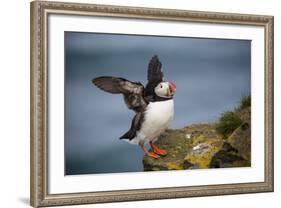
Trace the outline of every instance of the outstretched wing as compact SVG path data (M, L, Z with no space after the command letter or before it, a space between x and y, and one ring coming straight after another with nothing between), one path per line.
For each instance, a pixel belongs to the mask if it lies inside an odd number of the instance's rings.
M162 65L157 56L153 56L149 63L148 68L147 76L148 82L145 88L145 96L148 97L153 96L154 92L154 88L161 82L163 81L163 73L161 70Z
M144 98L144 87L141 83L129 81L123 78L114 77L106 76L101 76L103 77L98 77L92 80L93 83L99 88L104 91L114 94L123 94L124 99L126 104L128 108L133 110L136 112L140 112L144 111L147 105L147 103L145 99Z

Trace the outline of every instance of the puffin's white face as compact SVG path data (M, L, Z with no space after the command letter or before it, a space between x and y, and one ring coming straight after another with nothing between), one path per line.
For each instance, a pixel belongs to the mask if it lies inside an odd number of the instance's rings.
M174 83L168 82L162 82L158 84L154 90L157 96L165 98L169 98L173 97L173 96L175 93L176 89L176 85Z

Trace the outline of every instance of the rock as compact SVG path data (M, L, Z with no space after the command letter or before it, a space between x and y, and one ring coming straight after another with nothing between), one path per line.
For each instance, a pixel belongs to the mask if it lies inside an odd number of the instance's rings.
M144 170L147 171L172 170L195 169L231 167L247 167L251 165L251 115L250 108L246 108L239 112L236 112L242 120L242 125L237 128L228 138L224 139L216 130L216 124L212 123L206 124L195 124L179 129L170 129L163 133L155 144L162 149L167 150L168 154L164 157L156 159L144 155L143 162Z
M185 169L199 169L208 168L210 163L213 156L220 148L224 140L220 139L213 139L205 138L204 143L201 143L197 144L198 141L194 140L196 141L192 144L195 145L192 149L186 156L184 159L184 165ZM199 137L200 142L202 142L202 135L201 138Z
M229 143L225 142L223 145L223 146L219 151L215 153L210 162L209 167L212 168L217 168L236 167L245 167L249 166L249 161L238 155L238 151L232 147Z
M210 164L210 168L231 167L249 167L251 164L251 127L250 129L251 123L251 113L250 108L247 108L238 113L240 117L243 122L241 126L236 129L226 140L223 145L221 149L214 155Z
M183 158L185 157L186 153L189 149L190 142L185 138L185 131L183 130L167 130L165 133L160 136L158 140L155 144L160 148L168 151L168 155L167 155L158 159L151 158L153 157L144 156L143 162L144 168L145 171L164 170L182 170L183 168Z
M193 147L191 153L189 153L195 156L197 156L203 154L207 152L211 149L211 145L210 145L207 143L203 143L199 144Z
M191 136L193 135L189 134L186 134L185 137L187 139L191 139L192 137Z
M244 123L232 133L227 140L227 141L233 148L237 149L239 155L247 160L250 160L251 158L251 127L250 129L251 124L250 115L250 111L244 111L243 118L246 119L242 122Z
M222 145L223 141L219 135L214 131L216 125L210 124L197 124L186 127L182 129L172 130L167 130L164 134L160 136L158 140L155 144L160 148L169 151L167 156L156 159L150 157L144 156L143 163L145 171L164 170L178 170L198 168L203 168L207 167L206 163L210 164L209 163L214 152ZM190 138L187 138L187 135L190 135ZM202 159L208 156L208 159ZM197 158L196 162L194 158Z

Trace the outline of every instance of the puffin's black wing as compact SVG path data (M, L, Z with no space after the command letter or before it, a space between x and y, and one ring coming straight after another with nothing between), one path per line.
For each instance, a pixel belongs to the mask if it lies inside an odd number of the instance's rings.
M148 68L147 76L148 82L145 88L145 96L148 97L153 96L154 92L154 88L161 82L163 81L163 73L161 70L162 65L157 56L153 56L149 63Z
M136 112L143 112L147 106L147 102L144 98L144 87L141 83L129 81L123 78L114 77L106 76L101 76L103 77L98 77L92 80L93 83L100 89L113 94L123 94L124 99L126 104L128 108L133 110Z

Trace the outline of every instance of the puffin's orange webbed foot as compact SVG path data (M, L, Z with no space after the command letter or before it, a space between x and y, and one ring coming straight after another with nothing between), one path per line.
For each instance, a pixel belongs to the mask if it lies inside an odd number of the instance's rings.
M154 153L157 153L155 154L163 156L167 155L167 151L162 149L159 149L155 144L151 143L150 144L152 149Z
M167 154L167 151L166 150L158 149L154 149L154 152L159 155L164 156L168 155Z
M156 159L160 157L160 156L156 154L156 153L152 151L148 151L144 146L144 144L140 144L140 146L147 156L151 157Z
M159 155L153 152L148 152L146 155L150 157L152 157L156 159L160 157Z

